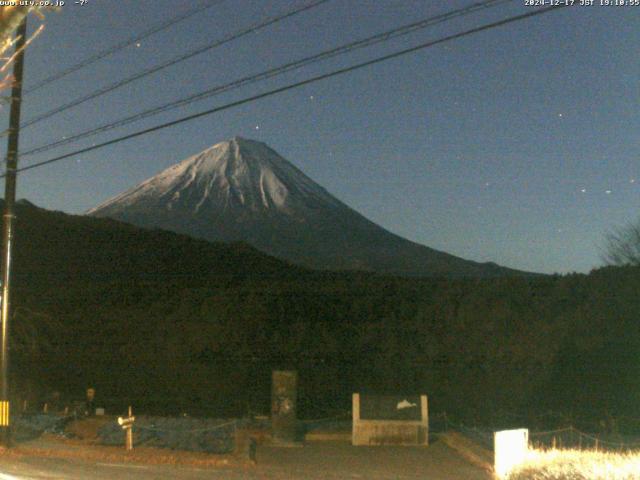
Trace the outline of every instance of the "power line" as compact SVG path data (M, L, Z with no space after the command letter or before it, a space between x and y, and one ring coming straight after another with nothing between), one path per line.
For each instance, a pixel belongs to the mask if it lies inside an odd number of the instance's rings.
M327 2L331 0L317 0L303 6L289 11L284 14L275 17L271 17L261 22L226 36L221 39L214 42L197 48L170 60L139 72L131 76L85 95L37 116L24 123L20 128L25 128L86 102L106 94L135 81L150 75L191 58L195 56L223 45L237 39L298 14L309 10Z
M216 86L206 90L160 106L87 130L51 143L43 145L21 153L21 157L41 153L66 144L116 128L180 107L263 80L271 78L293 70L362 48L367 47L393 39L455 18L473 13L480 10L494 7L513 0L490 0L482 2L475 3L467 7L455 10L390 30L300 59L260 73L238 79L226 84Z
M203 11L223 2L225 0L217 0L205 5L193 8L162 23L139 35L134 36L93 55L75 64L36 83L24 92L25 95L36 91L47 84L54 82L109 56L131 45L139 42L176 24L190 18Z
M336 70L249 97L165 123L123 136L98 144L17 169L17 173L39 167L118 143L202 117L209 115L293 89L373 65L411 53L453 40L546 13L563 8L569 5L560 5L547 7L487 24L412 47L347 67ZM2 174L1 179L7 174Z

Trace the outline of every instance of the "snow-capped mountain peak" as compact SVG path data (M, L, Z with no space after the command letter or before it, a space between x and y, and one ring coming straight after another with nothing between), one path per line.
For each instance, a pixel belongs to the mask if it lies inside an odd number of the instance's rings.
M286 214L293 214L296 210L303 209L311 203L320 202L329 206L336 206L340 203L323 189L264 143L237 137L221 142L168 168L133 188L111 199L87 213L91 214L115 208L119 210L141 202L145 204L162 202L170 210L190 211L194 214L212 209L217 212L240 208L254 211L274 209Z
M144 227L162 228L212 241L244 241L267 253L293 262L324 269L357 269L404 275L488 276L510 274L509 270L493 264L481 264L456 257L404 239L375 224L334 197L264 143L237 137L219 143L166 169L158 174L88 212L93 216L110 217Z

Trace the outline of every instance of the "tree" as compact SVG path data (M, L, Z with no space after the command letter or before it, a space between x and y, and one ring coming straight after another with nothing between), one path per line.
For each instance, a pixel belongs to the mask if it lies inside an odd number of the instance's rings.
M4 6L0 8L0 91L12 86L14 80L12 74L5 72L15 59L19 52L17 51L10 55L6 53L15 43L18 38L13 38L13 34L31 11L35 12L43 19L41 12L46 7L26 6ZM32 40L42 32L44 25L41 25L26 41L22 48L26 48L30 44Z
M605 251L603 257L604 261L610 265L629 265L640 266L640 222L636 222L617 229L607 235L606 240Z
M13 33L29 12L30 7L22 6L6 6L1 8L0 9L0 41L4 42L11 37Z

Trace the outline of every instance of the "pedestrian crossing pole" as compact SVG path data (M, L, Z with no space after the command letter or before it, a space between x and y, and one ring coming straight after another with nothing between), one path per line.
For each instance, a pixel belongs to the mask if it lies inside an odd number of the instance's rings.
M26 43L26 35L27 29L25 17L16 31L17 39L15 45L16 56L13 71L14 78L11 94L11 102L8 139L8 144L6 160L4 208L2 266L2 286L0 338L0 426L3 442L6 447L10 447L10 414L9 391L9 346L8 342L9 334L10 304L10 280L12 253L14 209L16 193L16 174L18 158L18 146L22 90L24 59L24 50Z

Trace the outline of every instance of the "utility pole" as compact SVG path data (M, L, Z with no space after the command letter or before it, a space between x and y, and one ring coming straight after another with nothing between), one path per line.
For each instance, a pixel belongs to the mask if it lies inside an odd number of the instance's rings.
M1 325L0 330L0 374L1 378L0 403L0 427L2 431L3 442L6 447L10 447L10 419L9 396L9 349L8 345L10 310L10 281L13 235L14 208L16 193L16 174L18 158L18 146L24 62L24 49L26 42L26 16L16 31L18 37L15 48L18 53L15 60L13 72L14 78L11 95L11 104L9 124L8 144L6 162L5 200L3 234L2 269Z

